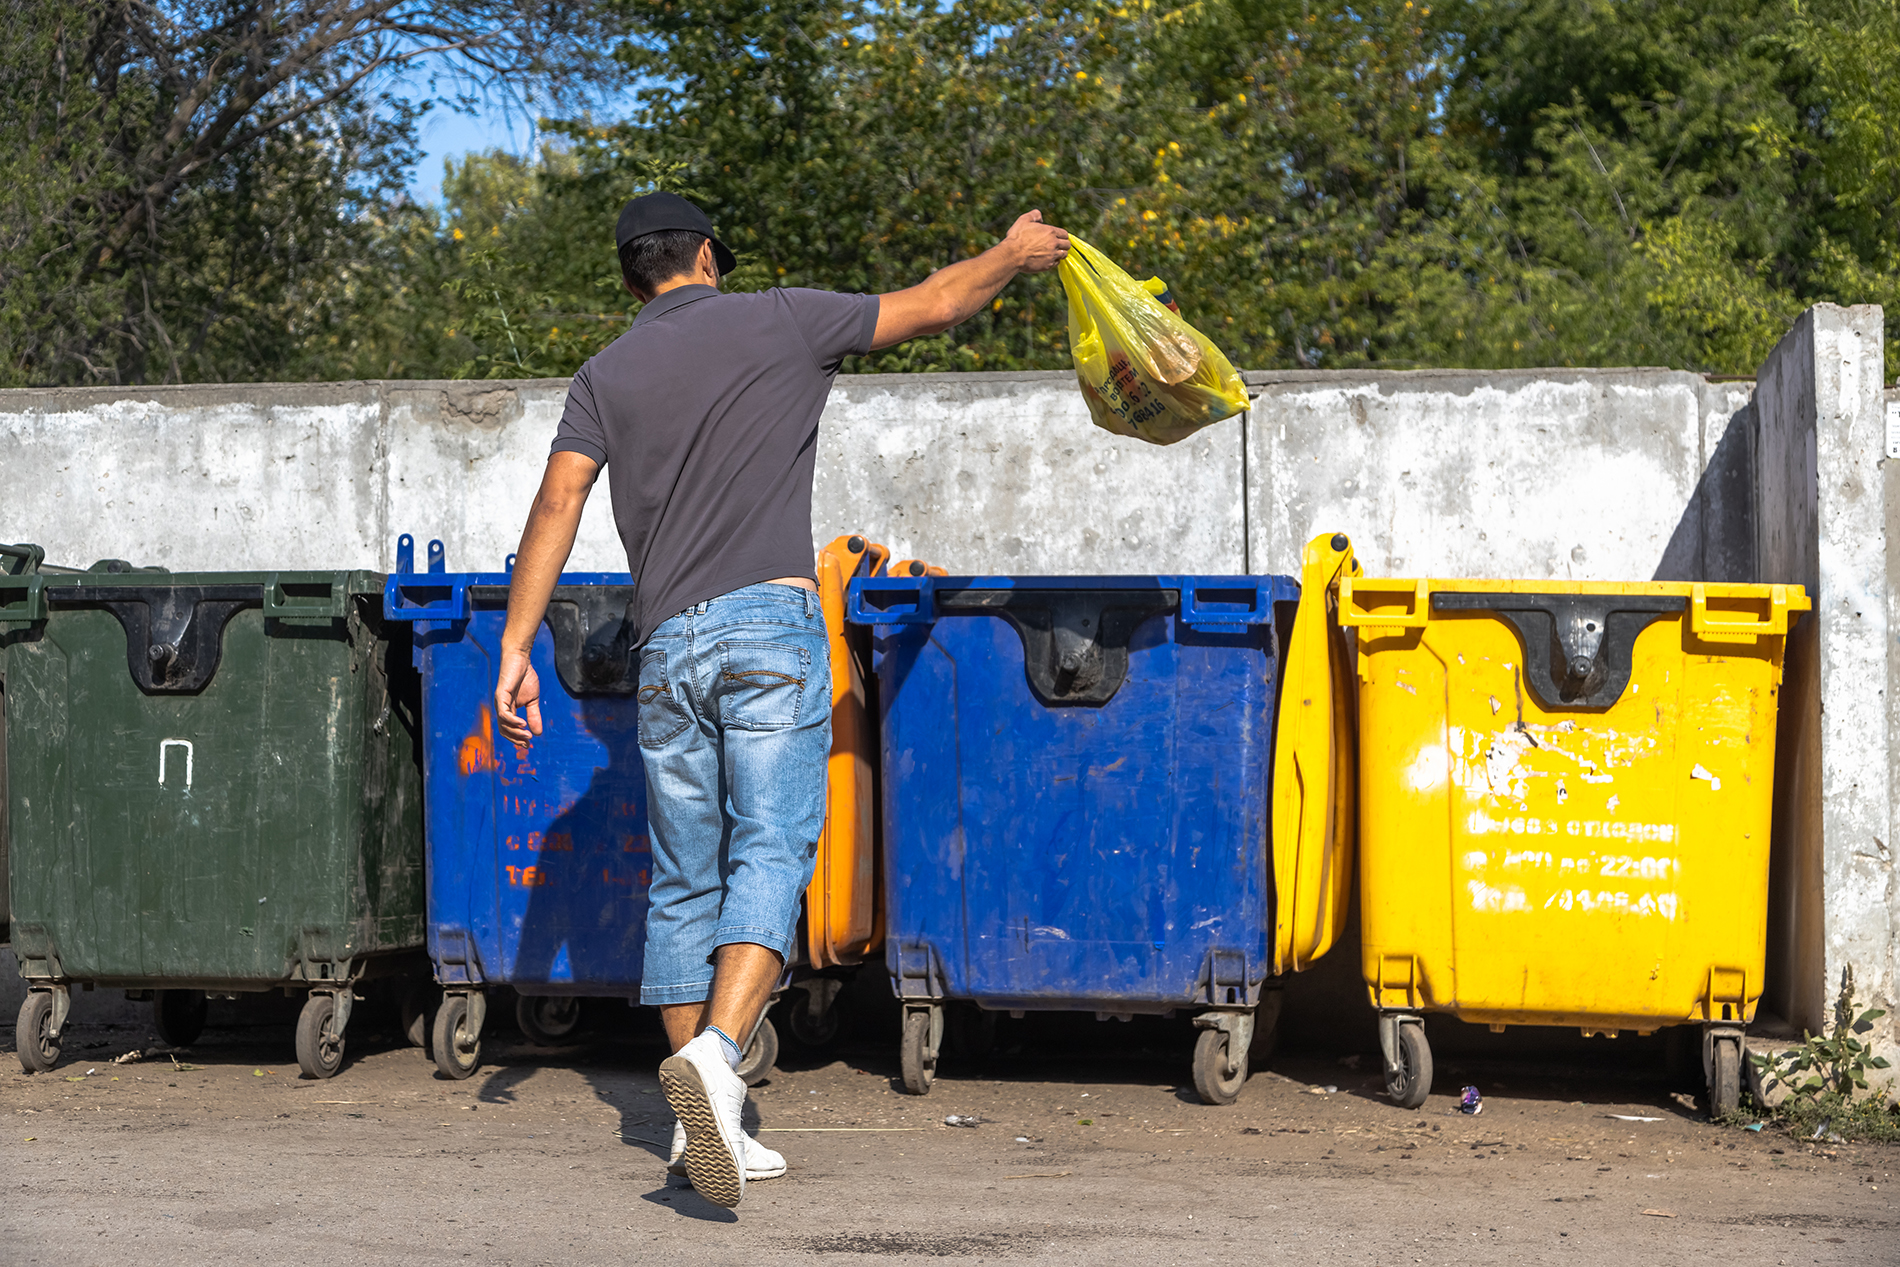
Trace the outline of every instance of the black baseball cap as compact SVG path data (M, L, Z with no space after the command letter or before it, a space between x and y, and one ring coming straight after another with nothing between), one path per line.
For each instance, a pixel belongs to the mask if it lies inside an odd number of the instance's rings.
M736 261L731 251L717 239L711 222L699 208L685 198L669 192L655 192L634 198L623 207L617 222L616 245L618 249L635 239L657 232L672 230L684 230L699 233L711 240L716 266L722 276L734 270Z

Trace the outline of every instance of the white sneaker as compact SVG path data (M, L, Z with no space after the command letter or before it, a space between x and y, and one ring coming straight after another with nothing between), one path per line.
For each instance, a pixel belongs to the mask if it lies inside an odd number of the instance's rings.
M753 1136L746 1135L744 1146L743 1165L747 1183L780 1177L787 1171L785 1159L777 1152L764 1145ZM686 1177L687 1171L683 1158L687 1145L687 1136L683 1123L675 1121L667 1171L671 1175Z
M747 1090L745 1084L728 1065L718 1035L703 1032L662 1063L659 1072L662 1088L687 1136L683 1159L689 1181L702 1196L718 1205L735 1208L743 1198L746 1176L743 1161L746 1137L740 1123Z

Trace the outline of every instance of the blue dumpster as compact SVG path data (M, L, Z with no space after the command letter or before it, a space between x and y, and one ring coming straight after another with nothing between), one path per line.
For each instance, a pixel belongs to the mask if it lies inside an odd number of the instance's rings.
M563 573L531 652L541 684L544 731L524 761L496 729L493 696L508 597L509 573L452 573L444 570L441 542L429 543L429 572L414 572L412 539L405 534L385 590L385 617L415 622L414 656L421 680L427 885L427 945L443 995L430 1028L434 1059L448 1077L465 1079L478 1067L488 987L513 986L518 1026L531 1041L557 1044L578 1028L581 998L637 999L642 972L650 859L644 770L637 743L637 674L625 618L633 587L628 574ZM740 1072L752 1082L765 1077L776 1057L776 1034L767 1020L754 1032Z
M1203 1032L1195 1054L1196 1085L1211 1102L1231 1102L1244 1080L1254 1018L1269 977L1273 923L1269 823L1281 622L1290 621L1300 588L1290 577L994 577L921 576L854 579L849 618L870 625L881 715L888 970L905 1011L901 1053L905 1087L921 1095L933 1079L947 1000L971 1000L985 1011L1090 1010L1105 1018L1191 1010Z

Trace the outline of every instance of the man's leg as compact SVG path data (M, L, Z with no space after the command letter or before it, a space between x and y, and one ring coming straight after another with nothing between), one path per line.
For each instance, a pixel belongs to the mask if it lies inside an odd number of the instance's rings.
M751 943L730 943L714 951L714 976L710 999L704 1002L663 1005L660 1010L671 1050L677 1052L711 1024L730 1036L744 1048L782 972L783 962L771 949Z
M661 1065L661 1083L688 1139L679 1145L677 1158L702 1194L721 1204L735 1205L744 1193L746 1141L740 1123L746 1089L720 1050L691 1040L701 1028L713 987L712 944L723 896L723 861L727 835L716 713L709 710L706 689L718 666L701 661L704 648L694 637L698 607L663 622L640 653L639 698L640 744L646 771L652 865L641 993L643 1003L660 1007L675 1054Z
M704 686L701 706L717 727L725 847L720 858L721 907L712 945L717 968L699 1024L701 1032L661 1065L661 1081L686 1133L684 1163L695 1188L714 1202L733 1206L743 1195L745 1173L738 1161L754 1148L737 1125L745 1093L732 1071L790 952L803 893L810 880L824 813L826 764L830 743L830 678L824 621L815 592L764 583L727 594L693 613L696 644L708 672L695 680ZM682 1037L692 1017L682 1007L668 1023L670 1036Z

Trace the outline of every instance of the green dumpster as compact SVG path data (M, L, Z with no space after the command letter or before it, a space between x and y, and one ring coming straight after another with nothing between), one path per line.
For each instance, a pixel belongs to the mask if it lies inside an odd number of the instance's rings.
M383 576L368 572L162 573L109 562L83 573L44 569L37 547L9 548L0 586L0 690L4 690L10 936L29 991L18 1020L17 1053L29 1072L54 1067L72 986L117 988L154 1001L160 1036L176 1046L191 1042L204 1024L206 998L281 989L306 996L296 1033L297 1058L307 1076L330 1077L340 1067L350 1008L363 981L420 966L425 930L417 685L406 624L382 624Z

